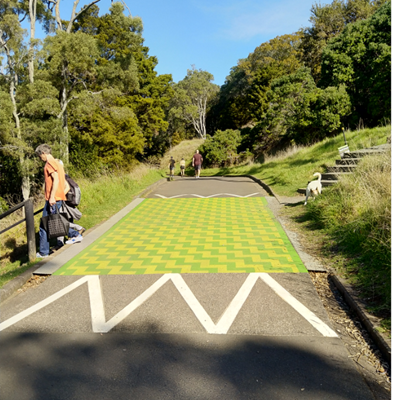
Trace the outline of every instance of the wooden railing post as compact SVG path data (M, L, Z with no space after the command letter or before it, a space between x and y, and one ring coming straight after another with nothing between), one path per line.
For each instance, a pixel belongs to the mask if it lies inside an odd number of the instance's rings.
M24 205L25 209L26 227L27 237L28 249L28 253L29 261L31 262L35 261L36 257L36 238L35 233L34 216L34 212L33 203L31 199L26 200Z

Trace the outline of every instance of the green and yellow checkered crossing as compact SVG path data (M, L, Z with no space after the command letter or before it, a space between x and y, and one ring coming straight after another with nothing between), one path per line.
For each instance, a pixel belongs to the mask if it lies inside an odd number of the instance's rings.
M92 274L107 275L136 274L192 273L213 273L290 272L294 273L307 271L282 228L269 210L266 199L259 197L254 198L215 198L146 199L101 237L58 270L54 275L88 275Z

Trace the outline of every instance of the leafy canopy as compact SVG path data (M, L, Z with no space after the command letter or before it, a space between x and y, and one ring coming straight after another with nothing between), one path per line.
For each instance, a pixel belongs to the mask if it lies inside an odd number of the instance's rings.
M257 153L267 152L280 143L310 144L337 133L341 126L341 118L350 112L350 101L343 85L338 88L329 87L324 90L317 87L309 69L301 66L294 74L286 75L273 81L271 85L271 89L268 93L269 105L266 116L256 127L252 129L250 134L254 136L255 149Z
M368 125L375 125L390 119L391 107L391 5L390 1L383 5L368 19L349 24L340 35L331 40L324 50L322 58L322 68L321 87L345 85L352 103L352 114L349 121L352 126L356 125L360 118Z
M306 66L310 68L314 79L317 84L321 76L321 64L323 51L329 40L340 34L348 25L357 21L369 18L385 0L372 1L370 0L334 0L329 4L315 3L311 8L311 18L310 16L311 27L304 28L300 30L302 36L300 45L302 60Z

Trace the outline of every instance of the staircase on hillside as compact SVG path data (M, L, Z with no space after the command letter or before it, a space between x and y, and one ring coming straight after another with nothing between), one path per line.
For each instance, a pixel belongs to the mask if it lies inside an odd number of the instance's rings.
M321 174L322 178L321 182L322 184L322 188L337 183L340 176L351 174L356 168L360 160L365 156L373 155L377 155L390 150L392 144L385 144L381 145L346 153L345 153L341 159L337 159L335 165L330 167L326 167L326 172ZM296 191L301 194L306 194L306 188L301 188Z

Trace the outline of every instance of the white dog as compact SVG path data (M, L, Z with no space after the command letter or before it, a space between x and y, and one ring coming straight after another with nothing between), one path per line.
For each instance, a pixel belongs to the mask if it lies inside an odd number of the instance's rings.
M306 189L306 200L304 204L306 205L307 203L307 201L310 195L315 199L315 197L319 194L321 194L322 190L321 178L322 178L321 174L317 172L318 173L314 173L313 176L318 176L318 179L313 181L309 182Z

